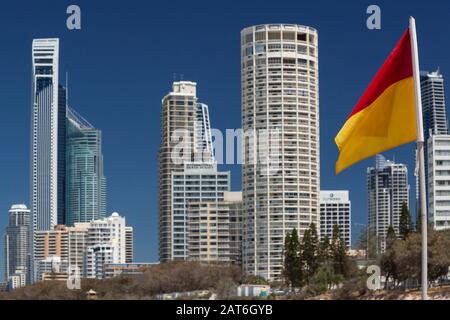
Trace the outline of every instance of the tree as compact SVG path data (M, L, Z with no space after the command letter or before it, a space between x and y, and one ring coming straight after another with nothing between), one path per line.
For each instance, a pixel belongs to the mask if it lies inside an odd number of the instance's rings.
M332 258L331 249L330 239L329 239L328 235L326 235L319 244L318 249L318 261L320 265L330 264L329 263Z
M406 239L410 233L414 230L413 222L407 206L406 203L403 203L400 217L399 226L399 235L401 239L406 240Z
M318 238L316 226L313 222L309 228L309 229L305 231L302 241L301 247L302 251L302 258L304 265L304 274L306 282L309 283L310 278L314 275L316 271L319 266L318 255L317 256L318 250Z
M395 284L405 284L412 280L419 281L421 277L421 234L417 233L412 233L404 240L396 240L390 249L383 256L381 260L381 267L385 276L391 277ZM450 263L450 252L448 249L450 246L450 237L448 233L428 229L428 273L429 281L434 281L448 274Z
M294 287L298 287L302 285L303 279L302 265L302 261L300 249L300 244L297 231L295 227L290 234L288 233L285 238L284 255L284 267L283 274L288 284Z
M386 249L387 251L391 249L393 244L394 244L395 240L397 240L397 237L394 229L392 225L390 225L387 232L386 239Z
M333 228L333 234L331 246L332 248L332 252L333 264L334 272L343 276L346 278L350 276L350 262L348 257L346 251L345 241L342 239L339 227L336 223Z
M331 289L332 286L341 283L343 279L342 275L335 274L333 267L329 265L323 265L318 268L316 272L313 276L310 281L310 287L314 290L316 294L321 294Z
M387 232L386 241L386 250L380 258L380 266L383 273L387 281L385 283L385 289L387 289L388 283L391 276L395 282L396 277L396 273L395 254L393 248L394 245L397 240L397 235L396 237L395 231L392 225L390 225Z

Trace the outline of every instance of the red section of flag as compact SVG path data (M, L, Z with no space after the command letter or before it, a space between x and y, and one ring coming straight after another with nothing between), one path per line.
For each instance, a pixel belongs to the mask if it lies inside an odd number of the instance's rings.
M383 65L348 118L350 118L373 103L385 90L395 83L409 77L413 77L413 70L410 38L409 29L407 29L400 40Z

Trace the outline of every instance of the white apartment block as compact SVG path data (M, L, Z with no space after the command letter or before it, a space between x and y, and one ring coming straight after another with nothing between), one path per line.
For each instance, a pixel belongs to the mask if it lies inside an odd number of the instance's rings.
M377 251L384 252L386 243L386 238L389 225L393 227L397 235L399 235L399 226L401 211L404 203L409 207L409 191L410 187L408 183L408 170L406 165L387 160L381 155L376 155L376 165L367 169L368 207L369 220L368 227L377 237Z
M248 27L241 31L241 75L242 127L245 133L253 133L257 135L266 130L278 130L279 135L271 135L267 142L257 147L249 143L244 143L243 188L244 218L245 222L243 265L246 273L263 277L270 280L280 280L283 267L283 249L286 234L296 228L302 236L312 223L319 224L320 159L319 148L319 113L318 32L310 27L293 24L266 24ZM269 154L272 161L277 161L277 170L273 170L262 161L258 160L258 154Z
M11 290L17 289L25 286L26 284L26 268L24 267L18 267L14 273L7 278L8 289Z
M428 211L429 221L435 230L443 230L450 229L450 135L431 135L428 141Z
M333 230L335 225L339 226L340 233L342 238L345 242L348 251L351 247L351 202L349 199L349 191L345 190L336 190L330 191L320 190L320 239L322 240L326 237L331 240L333 236Z
M114 260L115 252L116 248L112 244L106 243L98 244L88 247L86 252L85 259L85 274L87 278L94 278L101 279L106 278L106 266L112 264Z
M87 235L87 250L92 247L102 244L107 244L112 245L113 251L112 263L126 263L126 230L125 217L121 217L116 211L111 216L100 220L93 220L90 224Z
M241 260L242 230L242 192L224 192L224 201L206 202L189 202L187 212L188 260L212 263L225 263L240 264Z
M174 260L187 260L187 243L188 239L187 224L187 210L189 205L199 202L211 202L216 203L224 199L224 192L230 191L230 172L218 172L216 163L186 163L183 172L173 172L171 184L172 186L172 205L173 221L171 225L171 231L173 242L171 248L171 255Z

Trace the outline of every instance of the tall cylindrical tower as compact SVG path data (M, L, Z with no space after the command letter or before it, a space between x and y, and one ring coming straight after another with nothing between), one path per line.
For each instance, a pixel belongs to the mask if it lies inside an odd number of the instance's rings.
M318 84L318 35L316 30L310 27L290 24L268 24L244 28L241 33L242 128L246 137L253 135L254 139L244 139L243 192L245 225L243 263L245 272L273 280L279 279L283 268L283 250L285 235L295 228L301 237L311 223L319 224L320 167L319 158L319 107ZM268 158L268 164L261 161Z

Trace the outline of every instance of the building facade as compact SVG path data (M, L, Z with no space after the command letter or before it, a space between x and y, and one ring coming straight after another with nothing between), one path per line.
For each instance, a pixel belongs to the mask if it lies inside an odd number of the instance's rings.
M241 264L242 229L242 192L225 192L223 201L206 202L189 202L187 212L187 244L188 260L211 263Z
M103 172L102 138L101 131L96 129L86 120L79 115L74 109L67 108L67 133L66 156L66 225L71 226L78 222L88 222L106 217L106 179Z
M218 172L216 163L186 163L182 172L172 172L172 199L173 197L172 207L173 221L171 227L171 231L173 239L171 256L176 260L187 260L188 256L187 250L188 240L188 206L194 203L201 202L211 202L216 203L224 200L224 193L230 190L230 172Z
M341 236L345 243L348 251L351 247L352 240L351 235L351 203L349 197L349 191L345 190L340 190L330 191L320 190L320 239L322 240L326 237L331 240L333 236L333 229L336 224L339 228Z
M118 213L114 213L109 217L100 220L92 221L88 227L87 238L86 253L85 251L84 275L89 278L102 278L109 277L107 274L107 265L118 265L131 264L133 260L133 228L126 225L124 217L121 217Z
M445 101L444 79L439 70L432 72L421 72L421 89L423 113L423 119L425 140L426 142L431 135L444 135L448 134L448 124Z
M439 70L436 71L430 72L422 71L420 77L422 101L424 133L425 144L424 149L425 157L426 187L427 196L430 192L429 187L430 184L428 172L429 172L429 152L428 148L429 140L433 135L448 135L448 124L445 100L444 78L443 77ZM416 200L418 201L419 197L418 182L418 178L416 175ZM429 198L427 197L427 206L430 210Z
M283 267L283 251L285 235L296 227L301 236L311 223L319 224L320 159L319 148L319 94L318 71L318 33L314 28L292 24L267 24L249 27L241 30L241 75L242 127L245 135L252 133L256 136L265 131L270 131L269 138L262 141L244 143L243 186L243 198L245 226L243 265L246 273L263 277L270 280L280 279ZM271 159L269 165L259 160L262 154Z
M134 257L134 232L132 227L127 226L126 228L125 226L125 232L126 242L125 240L126 246L126 256L125 263L129 264L133 263Z
M159 248L160 262L174 260L173 251L174 238L173 231L174 220L172 209L173 205L172 192L172 173L183 172L185 163L192 162L211 162L212 157L210 148L212 144L208 109L206 105L198 103L196 83L187 81L173 82L173 90L162 99L161 126L161 142L159 154Z
M428 193L428 211L429 223L432 224L435 230L443 230L450 229L450 135L432 135L428 140Z
M59 223L64 223L65 211L64 201L65 193L65 156L65 133L66 89L59 85L59 39L34 39L32 46L32 96L31 117L30 186L31 234L30 240L31 258L34 259L33 241L35 232L43 230L50 230ZM30 269L30 276L34 278L34 271ZM29 265L34 268L34 262Z
M9 211L9 222L5 232L4 246L5 272L5 278L6 280L15 273L19 269L25 272L29 269L30 257L30 253L29 246L30 242L29 238L30 224L30 211L26 205L20 204L12 205Z
M25 286L26 284L26 277L27 279L26 273L26 269L22 267L18 267L15 272L8 277L7 282L7 289L10 290L14 290Z
M86 252L85 259L85 276L88 278L94 278L101 279L106 278L106 266L114 263L114 254L115 249L113 245L109 243L101 243L103 244L98 244L88 247Z
M367 169L368 208L368 228L377 238L377 250L384 253L386 242L387 231L391 225L394 229L396 234L399 235L399 226L401 211L404 203L409 207L409 197L408 170L406 165L387 160L383 155L376 155L376 165Z

